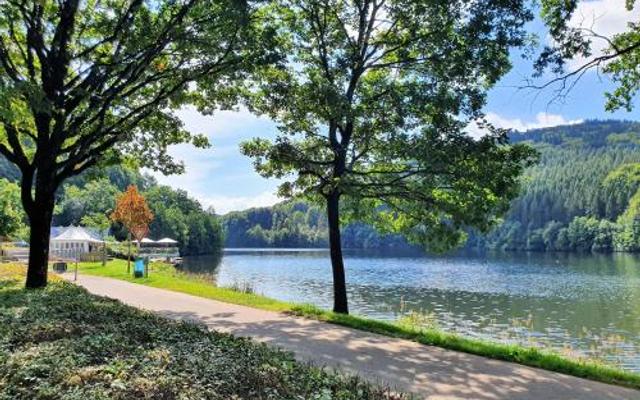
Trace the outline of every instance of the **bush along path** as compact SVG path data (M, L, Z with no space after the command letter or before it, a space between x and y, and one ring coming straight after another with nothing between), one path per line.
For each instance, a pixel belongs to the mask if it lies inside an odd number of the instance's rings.
M173 319L198 321L207 325L210 329L253 338L258 341L293 351L298 359L349 371L397 389L415 393L421 398L438 399L514 399L578 400L640 399L638 391L502 361L495 360L371 333L310 319L295 317L278 312L256 309L103 277L80 275L78 283L93 293L112 297L131 305L153 311Z
M203 326L185 322L176 322L124 305L117 301L91 295L85 290L68 283L54 282L47 289L25 291L21 281L0 276L0 400L31 399L250 399L396 399L405 398L357 378L313 367L295 361L290 354L249 340L206 330Z

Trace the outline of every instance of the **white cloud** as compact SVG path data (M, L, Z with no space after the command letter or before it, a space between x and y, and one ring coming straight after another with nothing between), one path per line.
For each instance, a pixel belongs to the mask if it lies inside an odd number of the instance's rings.
M570 125L583 122L583 119L567 120L563 115L540 112L536 114L534 121L524 121L519 118L514 118L512 119L503 117L495 113L487 113L487 120L497 127L505 129L512 129L520 131L524 131L562 125Z
M576 124L584 121L581 119L569 120L561 115L542 112L537 113L534 120L527 121L520 118L510 118L504 117L496 113L490 112L485 115L487 120L496 127L504 129L510 129L520 131L524 131L555 126ZM474 137L481 137L484 133L474 122L468 126L468 133Z
M272 192L266 191L254 196L234 196L218 195L200 199L204 207L213 206L217 214L225 214L231 211L235 211L258 207L265 207L273 205L283 200Z
M594 0L592 1L580 1L576 10L569 23L571 27L587 29L605 37L610 38L619 33L626 31L630 22L638 22L640 7L637 3L632 11L626 10L625 0ZM593 56L598 56L603 54L603 50L608 46L607 42L603 39L593 38L592 48ZM569 68L575 70L584 64L587 60L581 57L577 57L569 62Z
M218 214L249 207L272 205L279 200L274 195L265 191L277 187L277 182L266 181L253 170L250 159L240 154L239 143L255 136L270 137L275 135L276 129L275 124L267 118L255 116L244 108L234 111L220 111L212 115L202 115L194 107L187 107L179 110L177 114L184 124L185 129L195 134L205 134L209 139L213 147L206 149L199 149L189 144L173 145L169 150L169 154L177 160L184 162L185 174L166 176L160 173L148 171L162 184L185 190L205 206L214 206Z
M214 143L216 139L231 138L249 138L261 133L264 134L265 125L273 125L269 118L252 114L247 108L241 107L237 110L232 110L218 111L211 115L203 115L192 106L188 106L178 111L177 114L187 130L193 133L200 134L205 134Z

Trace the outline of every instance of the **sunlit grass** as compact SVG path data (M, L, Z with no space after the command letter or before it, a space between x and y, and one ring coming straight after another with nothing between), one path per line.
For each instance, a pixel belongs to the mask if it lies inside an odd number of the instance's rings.
M177 270L173 266L162 263L151 263L148 278L134 278L131 273L127 273L127 262L123 260L113 260L103 267L101 262L85 263L80 263L79 269L82 273L118 279L163 289L171 290L205 298L279 312L292 310L290 304L273 299L257 294L229 288L216 287L205 275L195 276L188 275Z
M27 268L25 264L19 263L0 263L0 281L10 281L18 283L23 283L26 276L26 272ZM60 281L61 279L59 276L53 273L49 272L48 276L50 281Z
M272 311L282 312L397 338L401 338L439 347L521 364L608 383L612 383L636 388L640 388L640 374L622 370L605 364L597 360L573 359L548 350L463 337L457 334L442 331L435 328L425 328L417 325L416 317L405 319L397 323L379 321L352 315L337 314L311 305L296 305L272 299L253 293L245 293L228 288L217 287L204 276L191 276L180 272L170 265L164 264L152 264L148 278L134 278L126 272L126 261L116 260L104 266L99 263L82 263L79 268L82 273L119 279L158 288L171 290L205 298Z

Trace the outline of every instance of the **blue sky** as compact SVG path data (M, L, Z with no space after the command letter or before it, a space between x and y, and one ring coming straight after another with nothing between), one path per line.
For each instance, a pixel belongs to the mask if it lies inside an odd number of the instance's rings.
M155 175L161 183L186 190L206 207L211 205L220 213L273 204L280 200L274 194L278 181L264 179L254 172L250 160L239 153L238 144L244 140L258 136L270 138L275 137L277 130L275 123L266 118L254 116L245 110L219 112L212 116L203 116L193 109L184 109L178 112L187 129L193 132L207 134L212 144L212 148L203 150L186 145L175 146L171 150L171 154L185 163L187 173L177 176ZM585 119L604 118L614 118L640 120L640 103L633 112L619 111L610 114L604 110L604 92L612 88L612 84L606 76L593 71L584 76L564 101L550 103L554 95L551 89L541 91L517 89L524 84L524 78L531 76L531 60L524 60L515 53L512 57L514 68L491 90L485 110L489 120L498 126L520 130L578 122ZM610 35L623 28L632 18L637 19L638 5L631 13L624 10L624 0L596 0L583 2L574 19L574 24L583 26L587 25L597 32ZM533 22L531 28L541 33L541 41L547 40L538 22ZM576 59L575 66L581 61Z

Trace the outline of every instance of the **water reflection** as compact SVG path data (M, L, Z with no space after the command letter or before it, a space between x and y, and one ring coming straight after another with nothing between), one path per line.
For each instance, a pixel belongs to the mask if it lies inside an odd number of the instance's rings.
M444 329L463 333L470 336L572 349L580 354L598 356L629 369L640 370L640 355L637 348L640 344L640 270L637 256L628 254L596 255L533 253L509 253L465 254L439 257L348 251L345 257L351 307L354 313L385 320L396 320L403 312L414 310L434 314L438 324ZM183 270L209 275L211 280L221 286L249 283L257 293L287 301L311 303L328 308L332 304L330 263L327 250L283 250L229 249L223 256L185 258Z

